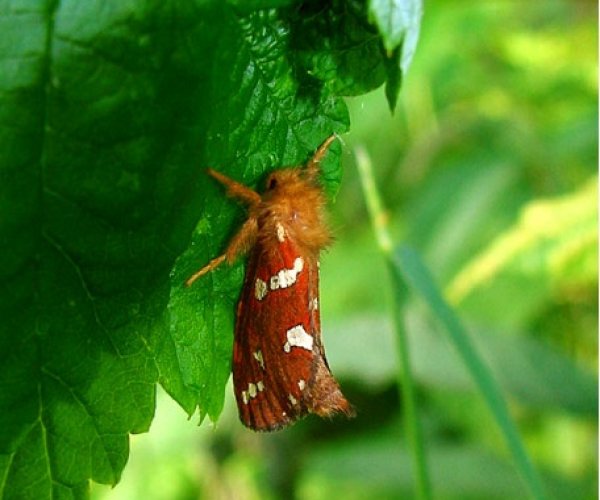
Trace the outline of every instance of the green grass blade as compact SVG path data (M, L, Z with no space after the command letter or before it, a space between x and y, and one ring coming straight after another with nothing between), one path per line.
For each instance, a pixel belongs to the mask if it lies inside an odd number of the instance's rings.
M408 291L402 277L398 272L393 262L389 257L386 257L392 283L394 307L394 318L397 356L399 360L398 372L399 388L404 410L405 431L411 452L411 457L416 477L416 491L418 499L427 500L431 498L431 486L421 427L418 415L415 393L415 385L410 360L410 347L405 333L403 313Z
M546 499L541 481L527 453L514 423L510 416L507 406L500 389L489 369L478 354L467 333L453 310L444 299L429 272L417 254L411 248L401 247L398 251L393 253L390 257L397 272L401 274L409 287L415 291L422 297L445 328L486 403L490 409L502 433L515 462L516 466L528 487L534 499Z

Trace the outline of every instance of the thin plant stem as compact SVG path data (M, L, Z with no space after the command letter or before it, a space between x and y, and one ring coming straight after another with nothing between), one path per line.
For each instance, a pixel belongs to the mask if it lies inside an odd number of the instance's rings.
M528 455L515 424L510 415L507 404L500 388L487 365L477 351L466 330L453 310L444 299L429 272L415 251L403 246L393 257L399 270L410 287L418 292L435 314L444 327L468 371L471 375L481 395L491 412L502 434L519 472L530 491L532 498L543 500L546 496L542 482Z
M417 492L420 498L430 498L430 490L421 435L417 419L414 398L414 385L410 368L409 351L405 336L401 335L403 303L408 293L408 287L421 296L444 327L500 429L516 466L530 491L531 496L537 500L544 500L546 496L542 482L530 459L509 411L501 390L490 370L477 351L453 309L447 304L426 267L422 263L416 252L406 247L394 252L392 241L386 226L386 219L373 177L371 162L366 152L360 147L356 152L357 163L369 212L378 243L390 267L394 288L396 304L395 318L397 333L396 337L401 365L401 379L404 384L402 398L405 408L407 431L413 450L413 458L418 474Z
M378 245L384 256L389 269L392 283L394 302L394 319L396 334L396 345L399 361L398 377L400 397L403 404L405 429L411 452L412 463L415 471L416 490L417 498L423 500L431 500L431 487L421 428L418 416L415 394L415 385L410 364L410 353L408 341L403 331L403 315L405 300L407 293L406 287L396 271L392 257L393 243L387 227L387 218L373 176L372 164L368 155L363 148L357 147L355 153L363 191L371 221Z

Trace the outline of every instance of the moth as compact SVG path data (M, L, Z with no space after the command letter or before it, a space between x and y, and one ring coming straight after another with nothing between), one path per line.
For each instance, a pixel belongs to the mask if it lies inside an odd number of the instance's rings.
M353 417L354 410L343 395L331 372L326 358L321 336L319 293L319 254L331 241L331 234L324 220L325 197L318 183L319 165L336 136L330 136L318 149L305 166L276 170L266 179L266 190L261 194L209 168L208 173L225 187L229 196L242 201L248 208L248 218L229 243L224 253L211 261L187 280L187 286L226 261L230 264L243 254L249 254L243 288L237 305L232 364L234 391L241 422L251 429L259 431L278 430L311 412L325 418L339 412Z

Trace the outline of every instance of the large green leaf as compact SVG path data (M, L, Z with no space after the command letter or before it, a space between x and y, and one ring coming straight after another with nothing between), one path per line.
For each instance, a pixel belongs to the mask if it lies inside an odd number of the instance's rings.
M282 165L303 163L326 136L348 130L348 117L330 69L328 76L302 74L293 42L306 27L306 20L291 2L256 2L241 9L239 2L191 2L141 0L94 2L38 0L0 0L0 252L0 355L0 494L5 498L84 497L88 480L115 484L128 457L128 434L147 431L154 412L155 384L158 380L187 412L219 417L229 371L233 310L241 279L241 267L220 270L190 290L182 288L183 279L221 250L243 215L202 172L209 165L254 186L266 171ZM340 183L339 143L323 163L323 184L332 196ZM352 60L340 70L346 82L363 82L363 67ZM312 36L335 40L343 11L335 11L332 26ZM349 86L363 90L384 82L382 72L374 80ZM367 29L356 35L367 43L382 43ZM381 56L371 50L372 67L381 65ZM281 9L253 11L253 7L282 5ZM314 50L329 51L327 43L317 43Z

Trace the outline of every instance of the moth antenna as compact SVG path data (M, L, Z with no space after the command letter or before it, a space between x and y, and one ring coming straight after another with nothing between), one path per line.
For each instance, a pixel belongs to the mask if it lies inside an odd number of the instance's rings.
M319 147L313 156L308 162L306 166L306 170L308 178L312 180L316 178L319 172L319 165L321 161L327 152L329 147L333 141L337 138L337 135L333 134L324 141Z
M185 285L188 287L192 285L197 279L206 274L210 272L220 265L226 258L226 254L224 254L211 260L209 263L186 280Z
M226 187L228 196L240 199L251 206L255 206L261 202L261 198L258 193L244 185L210 168L206 172Z

